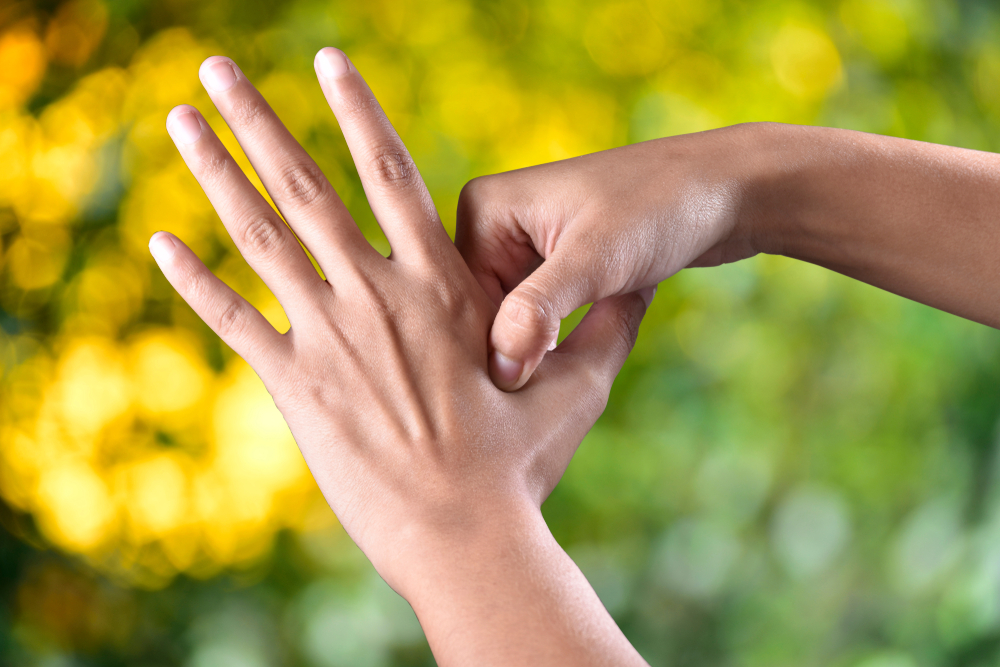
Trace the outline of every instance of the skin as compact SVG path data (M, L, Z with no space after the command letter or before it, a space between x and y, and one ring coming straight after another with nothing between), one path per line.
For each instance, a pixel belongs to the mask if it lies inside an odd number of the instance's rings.
M992 326L1000 326L1000 222L1000 155L838 129L756 123L652 141L470 181L460 196L456 243L477 279L500 309L490 335L490 373L498 386L510 391L524 386L537 370L558 331L559 321L581 305L655 286L685 267L714 266L764 253L784 255L823 266L925 304Z
M343 53L329 47L317 54L316 67L321 87L343 131L373 211L393 249L387 260L368 245L330 184L239 69L229 58L211 57L201 66L200 78L279 209L277 213L252 186L201 115L191 106L176 107L168 116L167 129L246 261L280 300L292 327L281 335L250 304L223 283L175 236L158 231L149 248L167 279L197 314L258 373L286 420L318 484L345 529L385 580L413 606L440 665L644 665L576 566L554 540L538 509L563 473L578 444L605 407L612 381L630 350L653 289L604 300L535 370L532 380L517 394L500 391L488 376L488 334L497 310L446 234L415 165L363 79ZM296 235L319 263L325 279L313 269Z

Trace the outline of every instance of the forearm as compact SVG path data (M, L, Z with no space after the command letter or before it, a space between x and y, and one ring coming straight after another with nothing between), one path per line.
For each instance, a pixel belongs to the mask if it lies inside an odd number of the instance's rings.
M499 511L491 518L445 532L419 536L407 544L405 572L397 578L397 587L414 608L439 665L646 665L616 625L579 569L553 538L538 511L532 508L522 511Z
M749 187L747 224L752 225L758 250L805 260L826 267L903 296L994 327L1000 326L1000 212L1000 155L837 129L764 124L750 127L758 136L760 152L752 162L756 174Z

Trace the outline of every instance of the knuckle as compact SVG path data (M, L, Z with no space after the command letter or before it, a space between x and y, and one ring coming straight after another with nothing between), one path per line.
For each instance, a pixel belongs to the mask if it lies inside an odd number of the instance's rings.
M252 97L244 97L234 101L231 107L230 114L234 124L238 125L246 129L253 129L260 125L265 119L267 115L265 105L262 100Z
M472 179L465 184L462 189L459 196L459 208L467 213L472 213L482 199L484 189L487 177L481 176Z
M459 196L457 208L457 222L463 226L476 224L483 213L489 202L493 200L489 195L490 181L491 176L481 176L468 181L463 187Z
M357 90L343 95L341 103L340 113L352 121L361 121L369 119L374 112L380 109L377 100L370 94L363 90Z
M242 304L236 300L231 300L226 303L216 319L216 331L221 338L226 339L233 339L239 336L245 325L245 319Z
M377 148L374 152L374 156L370 159L369 172L380 185L392 187L405 187L414 182L416 174L416 168L411 157L405 149L399 146Z
M530 287L523 287L508 294L503 303L502 307L507 318L513 325L535 336L544 336L547 341L555 331L559 323L553 307L546 297Z
M432 284L433 288L436 292L438 300L445 312L449 313L454 317L469 310L470 306L470 301L466 288L454 281L437 279Z
M202 301L206 295L207 287L203 277L196 272L188 270L180 270L177 279L177 292L189 303L196 304Z
M635 343L641 321L641 316L636 308L632 307L626 307L617 310L615 316L617 320L617 325L615 331L618 337L619 344L626 353L631 350ZM635 300L641 297L635 296Z
M233 164L231 158L227 155L220 155L216 153L211 153L203 156L199 161L198 166L199 173L203 178L213 182L219 181L225 178L230 171Z
M301 206L306 206L314 202L325 194L327 181L317 165L311 163L295 164L288 168L280 175L278 185L279 197L283 200Z
M278 222L268 216L259 216L251 218L241 226L242 247L249 252L259 256L267 256L273 253L281 243L282 233Z
M610 388L610 384L606 374L592 369L588 374L588 382L584 385L583 400L584 404L588 405L593 414L598 416L604 412L609 402Z

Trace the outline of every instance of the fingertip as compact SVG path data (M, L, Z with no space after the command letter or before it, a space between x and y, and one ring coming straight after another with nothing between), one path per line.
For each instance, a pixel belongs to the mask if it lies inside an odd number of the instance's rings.
M181 104L172 108L167 115L167 122L169 123L171 119L175 118L178 114L189 113L199 114L197 108L189 104Z
M558 345L559 330L556 330L553 335L545 351L551 351L556 349Z
M169 233L164 231L158 231L151 236L148 245L151 254L158 265L162 266L172 259L177 250L178 244L176 237Z
M168 113L165 125L169 135L178 145L190 145L199 139L203 132L199 113L193 105L183 104L175 107Z
M324 78L331 79L337 79L345 75L351 71L351 62L343 51L334 47L323 47L316 55L314 59L314 65L318 74Z
M211 56L201 63L199 70L199 77L203 84L209 91L219 93L224 92L234 86L237 80L237 67L232 59L224 56Z
M199 78L204 78L204 73L212 66L218 63L222 62L227 64L231 67L235 67L235 62L229 57L221 55L212 55L203 60L199 67Z

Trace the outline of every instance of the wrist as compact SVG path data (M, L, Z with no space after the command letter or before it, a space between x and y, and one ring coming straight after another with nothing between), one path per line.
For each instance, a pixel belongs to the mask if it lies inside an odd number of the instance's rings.
M417 525L400 541L402 546L391 585L409 602L420 622L439 665L566 665L646 665L615 624L586 579L550 533L537 506L520 498L510 502L479 505L490 509L443 524Z
M831 128L770 123L755 123L747 126L750 138L746 200L740 223L756 251L799 259L835 268L850 265L850 244L844 236L851 233L841 222L850 215L845 204L844 192L858 193L868 185L863 174L867 172L870 135Z
M444 573L456 577L482 563L494 562L507 551L526 541L536 541L551 536L538 507L527 497L513 495L495 499L478 497L457 500L425 512L402 525L385 546L377 568L384 579L416 608L426 588Z
M769 254L784 254L788 251L796 221L801 214L799 207L801 200L801 177L804 167L802 144L811 128L768 122L759 122L734 126L740 133L738 144L747 157L739 162L741 190L743 195L738 210L735 233L743 239L755 252Z

